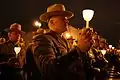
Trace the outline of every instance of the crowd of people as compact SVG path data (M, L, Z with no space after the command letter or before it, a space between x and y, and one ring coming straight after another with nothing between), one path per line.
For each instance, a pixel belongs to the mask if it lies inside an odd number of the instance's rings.
M33 32L32 39L29 43L26 44L26 40L22 37L22 34L21 25L17 23L13 23L10 27L8 31L8 40L2 37L0 39L0 80L109 80L109 78L119 78L120 73L120 54L119 56L120 51L118 49L114 48L110 48L105 38L101 37L93 28L85 28L79 29L78 34L78 38L74 40L74 36L70 36L69 38L64 38L63 33L67 31L69 27L69 19L71 19L74 15L71 11L67 11L65 10L65 6L62 4L53 4L47 8L47 12L44 13L40 15L40 20L47 23L49 28L48 30L40 28L35 32ZM16 55L15 48L16 47L20 47L20 52Z

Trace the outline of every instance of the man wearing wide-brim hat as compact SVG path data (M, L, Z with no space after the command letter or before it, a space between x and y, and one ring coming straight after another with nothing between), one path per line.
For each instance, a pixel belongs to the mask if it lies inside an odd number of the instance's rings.
M6 43L0 44L0 64L2 71L1 70L2 79L0 79L0 80L4 79L2 80L22 80L21 71L23 67L25 60L25 46L23 49L23 45L22 47L20 42L19 44L19 41L21 37L22 30L21 29L21 25L17 23L12 23L14 24L11 24L9 29L8 32L8 41L4 42ZM19 53L18 52L18 56L15 52L14 49L16 47L20 47L21 49Z
M68 49L68 44L66 40L60 35L67 30L69 21L68 20L73 17L74 14L70 11L66 11L65 8L66 7L62 4L56 4L52 5L47 8L47 12L46 12L41 15L40 16L40 20L44 22L48 23L48 26L51 31L43 35L36 35L33 40L33 44L31 48L32 52L33 52L35 61L39 70L40 74L42 78L41 80L85 80L85 73L83 67L80 65L85 65L81 62L78 64L75 63L79 62L79 53L83 54L84 56L84 52L88 51L90 46L91 46L91 31L88 27L88 29L84 29L82 33L81 31L81 35L80 33L81 38L79 38L78 44L79 46L70 51L69 47ZM79 66L77 65L81 66L79 68L80 68L78 72L77 71L76 65ZM88 37L85 37L87 33ZM80 60L82 60L82 58L80 58ZM74 63L75 65L73 65ZM27 60L26 61L27 63Z

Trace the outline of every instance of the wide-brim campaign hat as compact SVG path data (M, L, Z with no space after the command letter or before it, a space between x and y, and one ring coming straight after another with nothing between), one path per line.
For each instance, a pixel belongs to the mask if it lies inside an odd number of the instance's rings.
M25 32L21 30L21 25L17 23L13 23L12 25L11 23L9 30L8 28L8 32L20 32L18 33L24 34Z
M53 5L52 5L47 8L47 12L40 15L40 17L39 17L41 21L46 22L51 18L49 17L56 16L63 16L68 18L66 19L69 19L75 15L70 11L66 11L65 8L66 7L62 4L55 4Z

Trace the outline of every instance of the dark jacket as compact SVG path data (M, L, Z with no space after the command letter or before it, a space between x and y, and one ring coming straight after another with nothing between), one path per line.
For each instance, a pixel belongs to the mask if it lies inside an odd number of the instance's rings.
M38 35L33 38L32 50L33 56L38 68L40 73L42 77L41 76L41 80L85 80L85 68L86 68L84 64L86 64L85 55L87 53L83 53L79 50L80 49L76 47L76 48L70 51L70 48L69 50L68 45L66 41L62 36L61 38L61 35L51 31L51 32L48 33L43 35ZM81 54L83 55L80 55Z
M21 76L20 72L22 69L23 65L25 61L25 48L19 44L15 44L10 41L5 42L4 44L0 44L0 68L1 70L0 71L3 78L4 79L6 80L6 78L11 79L17 79L22 80L20 79L22 78L17 76ZM21 48L21 50L19 54L18 53L18 58L16 58L16 54L14 50L15 45L16 46L20 46ZM17 65L14 63L18 63L18 65Z
M32 45L29 45L29 46L26 51L26 61L24 69L24 71L26 75L25 80L40 80L41 79L41 75L38 69L35 61L34 58L32 50Z

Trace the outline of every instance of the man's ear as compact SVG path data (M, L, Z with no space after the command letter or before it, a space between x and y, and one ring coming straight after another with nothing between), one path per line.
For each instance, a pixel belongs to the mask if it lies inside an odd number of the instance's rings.
M50 20L50 24L54 25L54 20Z

